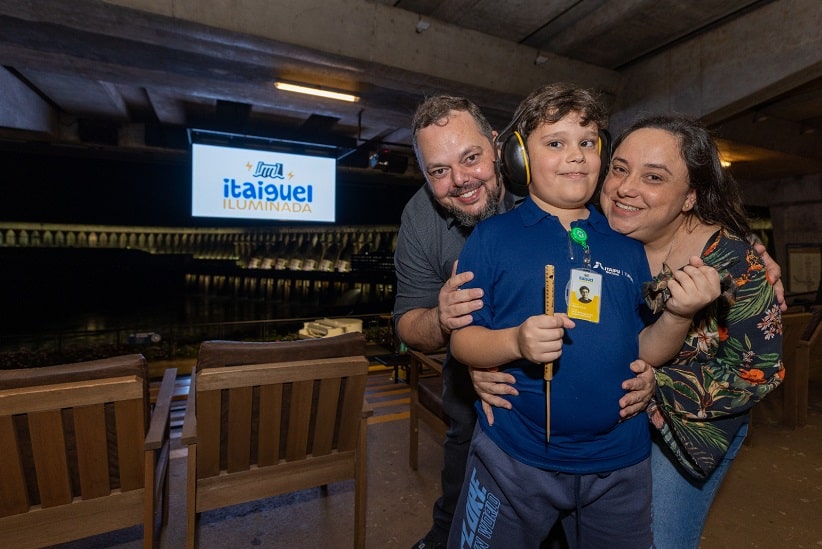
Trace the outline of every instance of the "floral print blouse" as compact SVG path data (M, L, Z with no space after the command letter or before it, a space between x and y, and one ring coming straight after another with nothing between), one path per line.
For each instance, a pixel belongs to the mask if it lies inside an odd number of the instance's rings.
M713 471L740 427L747 422L750 408L781 383L785 373L781 358L782 330L781 313L771 284L766 279L764 266L759 256L747 242L721 230L712 236L702 255L706 264L717 267L721 275L732 284L716 301L696 315L678 356L655 370L657 391L647 410L651 420L686 471L698 479L704 479Z

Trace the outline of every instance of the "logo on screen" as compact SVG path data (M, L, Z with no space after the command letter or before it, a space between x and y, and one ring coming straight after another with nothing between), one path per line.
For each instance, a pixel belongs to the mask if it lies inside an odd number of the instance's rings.
M284 179L284 164L280 163L268 164L260 160L257 164L253 177L259 177L277 179Z

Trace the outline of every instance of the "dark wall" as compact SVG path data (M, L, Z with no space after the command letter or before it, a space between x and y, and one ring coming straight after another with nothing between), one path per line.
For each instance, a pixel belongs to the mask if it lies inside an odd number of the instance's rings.
M171 255L153 255L134 250L66 248L0 248L0 263L6 267L0 271L0 302L3 312L0 322L1 342L10 335L84 328L86 317L105 318L107 322L98 324L108 327L138 321L160 307L170 320L177 320L179 304L185 294L184 279L186 257Z
M3 166L0 184L0 221L149 226L197 227L258 226L266 222L195 218L190 215L190 167L188 159L184 155L168 161L146 161L142 159L96 158L87 154L83 156L55 155L51 152L0 150L0 162ZM351 170L341 169L337 179L337 225L399 225L402 208L422 182L386 174L376 170ZM283 222L271 221L269 225L274 226Z

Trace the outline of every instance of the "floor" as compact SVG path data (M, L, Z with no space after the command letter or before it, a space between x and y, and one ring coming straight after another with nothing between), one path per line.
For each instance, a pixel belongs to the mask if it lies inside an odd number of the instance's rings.
M718 494L704 530L701 548L799 548L822 547L822 376L812 379L808 423L792 431L780 425L781 395L778 391L761 403L755 413L751 434ZM440 443L425 426L421 426L419 470L413 472L408 465L408 387L403 383L393 383L390 370L370 374L367 398L376 412L369 425L367 548L409 548L429 527L431 505L439 492ZM327 496L315 489L202 514L198 528L201 548L279 547L286 548L350 547L353 542L353 481L330 485ZM182 548L185 539L184 516L185 450L177 448L172 455L170 520L162 535L161 548ZM61 549L117 548L136 549L142 546L140 527L61 545Z

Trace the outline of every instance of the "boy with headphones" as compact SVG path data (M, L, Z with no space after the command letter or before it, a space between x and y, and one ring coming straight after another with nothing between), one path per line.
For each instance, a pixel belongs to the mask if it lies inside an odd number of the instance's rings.
M481 306L478 293L458 290L470 274L454 275L453 268L468 235L481 220L513 209L528 193L525 185L521 194L504 189L498 166L495 139L497 135L476 104L464 98L444 95L427 97L416 109L411 125L415 153L426 182L410 200L403 211L395 255L397 282L394 311L397 335L408 347L424 352L431 352L448 345L452 330L471 321L470 312ZM413 549L440 549L445 547L450 529L452 516L462 488L470 442L477 419L474 403L477 399L468 370L449 356L443 363L443 407L449 418L449 429L442 447L441 495L433 506L433 524L427 534L413 545ZM653 373L650 368L623 381L623 416L627 417L643 410L653 391ZM484 371L478 374L491 394L512 390L507 374Z
M538 547L556 521L561 520L570 547L609 547L631 549L653 545L650 524L650 437L646 418L619 419L620 382L631 374L630 365L637 356L649 363L660 363L676 353L694 313L718 295L719 283L715 269L700 266L689 271L696 292L686 293L679 284L671 293L675 303L656 324L646 327L639 312L643 304L641 282L652 278L642 245L611 230L606 219L589 204L600 176L599 134L607 119L604 109L590 92L562 83L538 88L522 102L511 125L498 137L503 172L511 183L526 186L529 195L517 209L480 222L468 238L459 259L459 271L473 271L474 279L462 287L483 289L482 308L474 312L472 324L451 333L451 351L458 360L475 368L498 368L514 376L517 395L507 397L511 408L483 409L471 445L465 480L449 537L448 547ZM556 287L556 316L545 314L546 286ZM581 286L588 288L591 303L573 307ZM551 384L542 382L545 363L554 364ZM553 266L553 279L549 284L546 265ZM550 414L546 414L546 389L550 395Z

